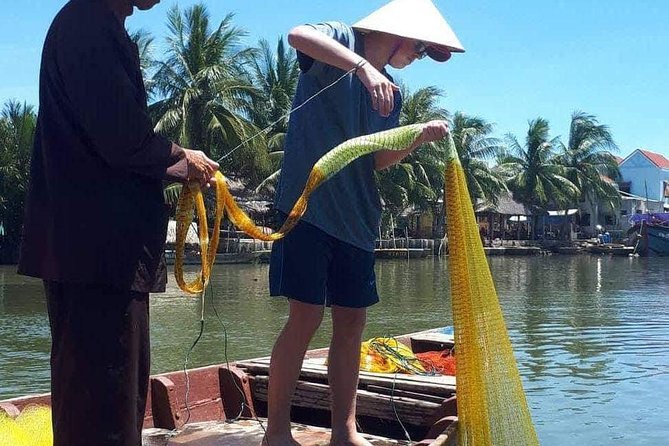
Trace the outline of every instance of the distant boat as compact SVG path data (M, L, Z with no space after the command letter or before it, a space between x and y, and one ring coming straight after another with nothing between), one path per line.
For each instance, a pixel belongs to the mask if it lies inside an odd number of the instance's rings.
M269 263L270 250L259 250L257 251L246 251L234 253L217 253L216 255L215 264L246 264ZM184 265L197 265L201 264L201 258L199 253L195 252L187 252L184 257ZM165 250L165 257L167 265L173 265L175 261L175 252L172 250Z
M605 243L601 244L591 244L586 247L586 251L592 254L603 254L617 256L626 256L634 253L634 247L630 246L626 246L622 244L610 243Z
M647 243L647 249L650 253L661 256L669 256L669 226L665 226L650 224L644 225Z
M646 255L669 256L669 213L656 213L654 214L638 214L632 217L631 221L636 225L629 232L635 232L640 236L637 252L641 255Z
M432 249L426 248L378 248L374 250L376 258L386 259L399 258L403 259L412 258L424 258L432 254Z

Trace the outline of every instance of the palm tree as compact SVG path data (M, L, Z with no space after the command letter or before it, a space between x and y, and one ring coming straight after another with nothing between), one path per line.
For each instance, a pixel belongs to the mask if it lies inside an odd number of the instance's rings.
M432 209L441 196L440 192L443 188L443 153L438 144L430 143L422 146L410 154L399 163L384 170L376 173L381 196L384 203L384 211L386 215L396 215L409 206L419 210ZM437 119L447 119L449 115L447 110L439 107L438 102L443 95L443 91L434 86L429 86L413 92L401 84L401 92L404 99L400 117L400 125L406 125L425 122Z
M578 187L567 178L568 172L565 167L557 163L552 149L558 144L558 138L548 140L549 124L544 118L538 118L530 122L524 146L512 135L507 136L509 143L509 152L501 156L499 163L499 167L504 175L508 178L507 185L513 193L515 199L526 205L535 212L544 211L551 205L562 207L571 202L581 193ZM536 214L532 230L535 232L537 220Z
M612 209L620 205L620 195L618 189L609 181L619 178L620 174L617 161L611 152L618 149L607 126L599 124L595 117L580 111L572 113L568 145L559 142L560 152L556 161L567 168L567 177L581 192L575 201L589 201L593 203L604 202Z
M155 68L156 62L153 56L154 39L150 32L144 29L139 29L129 34L131 39L137 45L140 62L141 71L148 97L151 98L153 94L154 83L152 77L151 78L152 70Z
M261 94L253 99L253 107L251 113L251 117L255 125L263 129L273 124L269 134L270 136L286 134L288 119L280 119L290 111L299 76L299 67L297 62L295 50L285 45L283 37L279 37L275 51L272 50L267 40L260 39L258 51L252 55L250 72L253 84L260 90ZM272 149L281 149L282 145L278 144L270 145ZM280 143L280 139L273 138Z
M496 203L501 193L508 191L504 178L499 170L491 167L486 161L496 157L504 151L504 146L499 139L491 137L493 125L478 117L473 117L457 111L452 120L451 132L465 175L472 204L476 204L477 200L490 203Z
M5 235L0 237L0 260L14 260L18 248L23 217L24 200L28 184L30 159L36 123L36 116L33 107L25 103L21 104L17 101L10 100L6 103L0 116L0 223L4 228Z
M256 130L249 119L253 95L258 94L245 71L245 63L255 51L251 48L241 48L240 43L246 33L232 24L233 15L229 14L212 30L208 9L201 3L193 6L182 13L176 5L168 13L167 59L158 63L158 70L154 78L156 91L164 98L151 106L151 110L157 119L156 129L178 141L185 146L202 150L213 158L225 156L221 161L222 170L238 174L252 182L266 177L270 169L265 142L256 138L249 143L241 145L233 154L229 152Z
M270 47L268 41L260 39L258 51L252 55L250 62L250 71L252 82L260 90L260 94L252 99L253 105L250 116L254 124L261 129L267 129L267 144L273 169L271 174L260 182L256 190L258 192L264 189L272 191L279 176L285 138L288 125L288 117L281 119L290 112L299 76L299 68L294 49L285 45L283 37L279 37L275 53Z

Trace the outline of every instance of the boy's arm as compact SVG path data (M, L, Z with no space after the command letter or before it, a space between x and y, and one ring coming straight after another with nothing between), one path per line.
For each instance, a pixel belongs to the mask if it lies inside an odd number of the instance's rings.
M418 147L423 144L443 139L449 131L448 122L441 120L434 120L425 124L421 134L412 145L405 149L400 151L387 150L379 151L374 153L376 170L382 170L398 163Z
M380 115L386 117L392 112L394 105L394 92L400 89L377 70L374 66L356 53L325 34L308 25L301 25L292 29L288 35L288 42L295 49L318 61L345 71L358 67L356 73L360 80L369 92L373 109L378 110Z

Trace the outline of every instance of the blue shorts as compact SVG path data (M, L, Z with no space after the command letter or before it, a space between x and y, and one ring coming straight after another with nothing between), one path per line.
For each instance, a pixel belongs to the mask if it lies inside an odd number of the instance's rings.
M281 296L310 304L356 308L363 308L371 306L379 301L376 285L374 253L363 250L333 237L314 226L305 222L299 222L286 237L273 243L270 261L269 282L271 296Z

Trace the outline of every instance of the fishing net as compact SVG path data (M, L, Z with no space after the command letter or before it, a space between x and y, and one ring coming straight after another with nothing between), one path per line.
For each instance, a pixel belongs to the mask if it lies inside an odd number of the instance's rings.
M445 176L445 205L448 229L449 269L455 336L455 344L457 371L457 400L459 425L458 440L460 446L530 446L539 444L534 428L491 274L488 266L467 187L465 176L450 133L447 138L448 149Z
M444 350L442 351L432 351L417 353L415 355L426 370L430 370L437 374L455 376L456 374L456 366L455 357L451 351L452 350Z
M53 442L53 437L51 425L51 410L47 407L36 406L25 408L17 418L11 418L0 410L0 446L50 446Z
M427 373L421 362L413 353L409 347L393 338L377 337L361 343L360 370L371 372L384 373L394 373L425 374Z
M445 197L449 242L449 265L455 337L459 446L531 446L539 444L532 422L501 310L483 248L464 175L451 134L446 138ZM251 219L239 209L224 185L224 178L218 173L217 192L218 200L214 236L209 244L204 205L198 184L191 184L183 189L177 216L177 259L175 271L180 288L189 293L202 293L207 283L216 252L218 225L224 213L238 227L253 237L265 240L277 240L287 233L305 212L309 196L313 190L354 159L377 150L401 150L412 145L422 132L422 125L411 125L352 139L337 146L321 158L314 167L302 195L291 212L288 220L276 234L265 234L256 229ZM183 250L186 232L192 218L193 208L197 208L200 222L202 269L195 280L189 284L183 279ZM396 361L393 367L409 365L413 366L413 361ZM387 357L397 356L399 350L387 351ZM391 366L379 363L375 367L382 368Z

